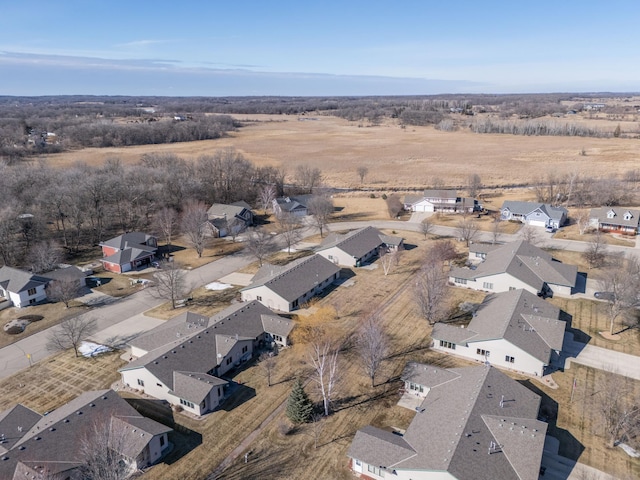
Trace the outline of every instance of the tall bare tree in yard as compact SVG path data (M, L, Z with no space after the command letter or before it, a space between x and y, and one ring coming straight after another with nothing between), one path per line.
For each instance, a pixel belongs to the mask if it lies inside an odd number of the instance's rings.
M276 189L274 185L268 184L261 187L259 191L258 198L260 204L260 208L266 213L268 211L272 209L273 200L275 200L276 196Z
M313 167L306 165L299 165L296 169L295 174L295 178L297 185L301 187L308 192L311 193L315 187L319 186L322 180L322 174L319 168Z
M539 234L537 228L529 225L524 225L521 229L520 236L523 240L532 245L537 245L539 242Z
M227 230L228 234L232 239L233 242L235 242L238 236L245 231L247 227L246 223L243 218L235 217L227 221Z
M83 316L77 316L63 321L57 326L51 329L47 342L47 349L51 351L62 351L73 348L76 357L79 357L79 348L83 340L95 332L97 328L97 322L94 318Z
M274 374L276 366L276 362L275 358L272 353L264 352L259 357L259 362L258 364L265 376L267 380L268 387L271 387L272 383L272 375Z
M62 261L63 255L59 245L55 242L50 240L44 240L34 244L29 251L28 260L34 273L40 273L50 271L56 268L61 261Z
M575 220L579 230L579 235L584 235L590 226L590 212L586 209L581 209L576 212Z
M277 247L274 236L263 228L257 227L249 231L246 247L249 252L259 261L259 265L262 266L265 258L276 250Z
M166 245L171 245L173 236L176 231L178 222L178 213L172 208L164 207L155 214L155 222L158 230L164 238Z
M80 471L83 478L94 480L124 480L131 475L130 459L124 454L135 448L135 438L123 421L117 418L105 416L97 419L91 423L83 434L80 450L81 462Z
M376 312L365 317L358 328L357 332L356 349L366 374L370 378L372 387L375 387L375 377L383 361L388 354L390 345L390 340L385 328L380 314Z
M339 346L328 337L316 339L309 344L309 352L308 357L313 369L311 380L315 383L322 398L324 415L328 416L330 412L330 405L335 388L339 378L339 367L338 363L339 355Z
M160 268L154 275L154 285L152 288L152 294L158 298L170 301L174 310L179 299L183 299L189 290L186 280L186 272L179 262L171 261L173 262L166 261L161 263Z
M80 294L81 288L78 281L74 279L61 279L52 281L46 288L48 298L55 302L62 301L67 309L69 307L70 302Z
M399 264L401 255L401 250L388 251L385 249L381 249L380 254L380 262L383 267L384 275L387 276L392 270L395 267Z
M448 313L448 306L446 302L447 286L447 277L443 271L443 260L437 252L431 249L427 254L421 267L416 277L415 295L416 301L420 314L432 325L445 319Z
M601 290L608 293L607 299L607 308L610 324L609 332L612 336L615 332L615 325L617 321L638 322L638 313L637 308L640 307L640 262L634 255L627 258L621 258L611 263L601 271L598 282Z
M361 184L364 183L364 180L369 171L368 167L367 167L363 165L357 167L357 172L359 179L360 177L360 182Z
M300 219L293 214L286 212L281 212L276 219L276 223L277 231L284 241L289 255L291 252L291 247L300 240L302 232L301 231L301 224Z
M333 201L328 196L315 195L309 201L307 207L308 211L312 218L315 226L319 231L322 238L323 235L323 231L334 211Z
M195 249L200 258L204 250L209 233L207 209L203 202L191 201L184 205L182 217L182 230L191 246Z
M470 174L467 179L467 189L468 193L471 198L476 198L482 188L482 182L480 176L477 174Z
M498 214L493 215L491 227L492 243L493 245L499 242L500 235L502 231L502 225L499 212Z
M420 232L424 235L424 239L426 240L428 235L432 233L434 229L434 224L431 219L428 217L422 220L420 224Z
M597 229L592 236L585 251L582 253L583 257L587 262L590 268L600 268L604 263L606 258L607 246L603 234Z
M467 247L469 246L478 234L479 228L477 222L472 219L468 218L464 218L459 220L456 227L456 231L459 238L464 241Z
M403 205L399 197L394 194L390 194L386 199L387 208L390 218L395 218L401 213L403 209Z
M640 434L640 407L634 395L632 381L622 376L607 372L596 388L596 403L597 407L596 416L600 421L606 439L606 443L609 448L614 448L617 442L621 442L638 446Z

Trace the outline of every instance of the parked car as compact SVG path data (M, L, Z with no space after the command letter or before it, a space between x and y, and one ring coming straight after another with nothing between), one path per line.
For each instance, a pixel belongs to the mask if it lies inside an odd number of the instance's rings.
M594 292L594 297L601 300L611 301L615 300L615 296L613 292Z
M156 261L152 261L154 262L151 262L151 266L156 268L160 268L160 263Z
M556 232L556 228L553 226L551 225L549 225L545 227L545 231L549 233L553 233Z

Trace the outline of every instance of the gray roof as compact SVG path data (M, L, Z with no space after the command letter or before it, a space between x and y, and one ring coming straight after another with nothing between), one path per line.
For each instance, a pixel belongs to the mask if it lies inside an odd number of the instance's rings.
M12 448L20 439L19 428L24 432L29 431L43 416L30 409L20 404L18 404L13 407L6 410L0 413L0 447L0 453L4 453Z
M192 312L187 311L143 334L135 338L129 342L131 346L142 349L148 352L168 344L178 341L184 341L209 326L209 318Z
M409 381L424 386L428 388L432 388L452 380L457 379L460 375L449 370L430 365L413 362L407 364L401 377L403 381Z
M193 372L176 372L174 374L172 394L199 405L209 393L214 386L222 386L227 384L228 382L214 376L203 373Z
M553 259L550 254L535 246L523 240L509 243L487 253L486 260L478 265L476 269L456 268L452 269L448 276L458 278L477 279L502 273L506 273L518 279L539 291L541 290L544 283L574 287L576 283L577 267L572 265L563 264Z
M171 429L141 415L114 391L109 390L87 392L44 416L38 415L38 421L34 423L33 413L28 415L31 425L22 425L22 432L18 432L17 428L10 433L20 437L11 444L12 448L3 455L9 458L0 463L0 478L14 478L14 472L20 468L33 469L37 466L47 467L50 473L71 470L78 467L82 461L81 446L86 437L97 422L108 421L104 428L113 428L115 416L130 427L124 430L127 434L125 442L126 448L122 453L135 458L154 435L167 432ZM0 417L6 420L16 414L3 412Z
M294 261L284 266L276 266L268 264L263 265L253 278L252 283L240 291L248 290L264 285L281 297L290 302L296 300L319 284L340 272L340 268L330 261L319 255L315 254Z
M240 217L243 212L251 209L245 202L239 203L233 204L214 204L208 209L207 213L210 220L217 218L224 218L230 220L235 217Z
M280 197L276 198L275 201L281 210L287 212L291 212L297 210L306 209L309 201L313 195L297 195L299 196Z
M455 190L442 190L426 189L423 194L423 198L440 199L458 199L458 192Z
M404 202L402 202L406 205L417 203L421 201L425 198L423 195L411 194L406 194L404 198Z
M552 219L559 221L568 215L568 210L563 207L557 207L547 204L536 202L514 201L507 201L509 200L503 202L501 210L507 209L511 212L518 215L527 215L538 209Z
M501 244L480 243L472 242L469 247L470 253L488 253L501 247Z
M560 309L531 293L525 290L520 289L489 295L485 299L467 328L459 328L443 324L435 324L432 334L433 340L443 340L462 345L472 342L489 340L502 338L546 364L549 362L552 350L562 351L566 322L559 320Z
M349 457L361 460L369 464L391 468L400 462L417 454L414 449L400 436L390 432L371 426L366 426L357 431L353 441L347 454Z
M138 246L133 247L128 247L113 254L101 259L102 262L107 262L122 265L138 260L151 257L155 254L156 248L150 247L146 247L142 248Z
M382 235L380 231L374 227L368 226L342 234L333 233L328 236L315 251L321 251L336 247L353 257L359 259L372 251L383 245Z
M0 285L5 290L10 292L17 293L30 290L29 289L48 284L50 279L43 276L37 275L7 266L0 267Z
M422 412L416 414L403 438L407 446L401 446L404 451L414 450L416 454L401 460L399 456L391 457L395 470L435 471L446 471L459 480L537 480L539 471L547 425L536 420L541 398L519 383L492 367L479 366L449 369L459 377L431 388L421 406ZM376 435L378 442L371 441L367 436L356 435L348 456L362 455L378 465L375 460L398 448L392 439ZM498 446L488 455L491 442Z
M77 281L86 277L86 273L81 270L75 266L69 266L67 267L58 269L42 274L43 276L52 280L63 281Z
M141 232L129 232L100 243L100 246L107 246L121 250L130 247L135 247L151 249L155 250L155 248L146 245L149 240L157 237Z
M600 208L593 208L590 213L590 218L597 219L599 223L623 226L637 229L640 223L640 210L636 210L623 207L604 207ZM608 218L607 216L609 212L613 212L614 216L613 218ZM631 216L629 220L625 220L625 214L629 213Z

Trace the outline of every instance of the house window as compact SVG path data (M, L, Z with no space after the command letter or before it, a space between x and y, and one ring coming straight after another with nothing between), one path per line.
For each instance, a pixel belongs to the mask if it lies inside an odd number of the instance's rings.
M467 283L467 279L459 278L454 278L454 282L460 284L466 285Z
M144 381L141 379L137 379L137 384L140 386L144 387Z
M516 290L516 287L514 287L510 286L509 289L509 291Z
M478 348L477 350L477 354L480 355L487 357L491 356L490 355L490 351Z
M614 218L616 215L614 211L612 210L607 213L607 218Z
M624 216L624 220L628 221L631 220L632 216L633 215L629 212L626 212Z
M328 255L328 259L331 260L333 260L334 259L332 255Z
M36 300L32 298L32 299L29 300L29 304L31 304L32 305L36 303Z
M510 356L506 355L508 356L505 356L505 361L509 363L514 363L515 359L514 357Z
M219 397L221 396L221 390L219 386L217 390L218 394L218 398Z
M31 288L29 289L28 290L28 295L31 296L35 295L36 293L36 288Z
M368 472L372 473L381 477L384 477L384 472L378 467L376 467L372 465L368 465L367 468Z
M483 289L490 290L494 289L493 288L493 283L488 282L484 282L483 285Z
M180 399L180 404L184 406L186 406L190 408L194 408L194 404L192 402L182 399Z
M248 348L248 346L244 346L242 349L242 352L243 354L247 352Z
M262 299L263 301L262 296L256 296L256 300L258 301L262 301Z
M440 346L443 347L451 349L455 349L455 344L453 343L442 340L440 340Z
M226 359L226 365L227 365L231 364L232 360L232 358L230 357Z
M162 387L162 384L158 383L156 383L157 387Z
M160 438L160 445L162 448L165 444L165 438L166 437L162 436Z
M480 258L482 259L486 258L486 254L481 252L475 252L475 256L476 258Z

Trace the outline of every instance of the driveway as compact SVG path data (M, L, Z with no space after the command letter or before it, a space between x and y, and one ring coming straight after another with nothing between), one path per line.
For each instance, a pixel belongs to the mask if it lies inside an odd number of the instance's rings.
M118 300L118 298L91 289L87 287L83 287L81 291L79 296L74 299L88 306L96 307L101 305L105 305L114 302Z

